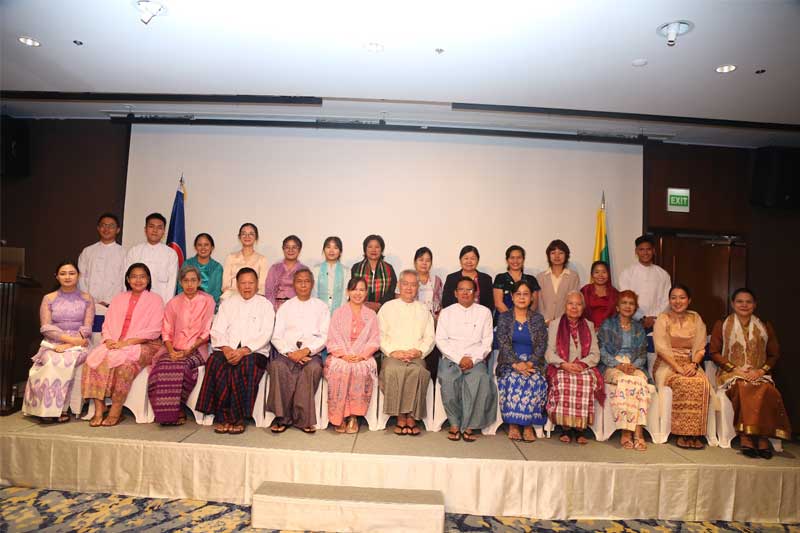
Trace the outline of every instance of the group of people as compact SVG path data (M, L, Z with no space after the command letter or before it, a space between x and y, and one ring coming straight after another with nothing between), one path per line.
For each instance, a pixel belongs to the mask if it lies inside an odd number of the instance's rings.
M270 429L277 434L292 426L313 434L318 420L314 397L322 377L327 378L329 419L338 433L357 433L359 417L366 415L376 380L384 397L382 404L385 415L396 417L395 434L419 435L431 379L438 380L449 425L448 439L474 442L480 430L494 423L498 406L510 440L536 441L535 428L549 421L562 428L560 441L584 444L598 404L609 403L623 449L646 450L643 431L651 401L651 385L673 389L671 430L681 448L702 448L711 396L710 381L699 365L706 353L706 327L700 315L690 310L691 292L654 263L654 242L646 235L635 240L637 262L619 275L620 290L612 286L608 263L594 261L589 284L581 287L579 275L569 268L570 248L561 240L553 240L545 250L549 268L534 277L524 271L525 249L515 245L506 250L507 271L493 278L478 270L480 254L476 246L464 246L459 255L461 268L442 280L432 272L433 251L423 246L414 254L414 268L397 273L384 257L385 241L377 234L363 240L363 259L348 269L340 261L343 245L339 237L328 237L322 246L324 261L311 269L299 262L303 242L294 234L283 239L283 260L272 265L254 249L259 237L255 223L242 224L238 235L242 248L220 264L212 258L214 239L204 232L194 239L196 254L179 267L176 252L162 243L167 220L156 212L145 218L145 242L125 251L116 241L120 221L111 213L98 219L99 242L84 249L78 261L63 261L55 271L59 289L43 297L40 312L43 339L30 371L22 410L51 423L68 421L67 409L76 367L83 365L81 397L96 404L90 426L118 425L131 383L143 368L150 367L148 394L157 422L169 425L186 421L183 406L197 382L199 366L206 368L195 409L214 416L216 433L244 433L263 373L270 374L266 408L276 415ZM770 376L780 353L773 326L756 318L754 292L742 287L731 296L733 313L713 327L709 353L720 369L715 378L732 401L743 454L770 457L768 437L789 438L791 432L782 399ZM652 375L648 369L648 353L656 355ZM493 380L492 351L497 353Z

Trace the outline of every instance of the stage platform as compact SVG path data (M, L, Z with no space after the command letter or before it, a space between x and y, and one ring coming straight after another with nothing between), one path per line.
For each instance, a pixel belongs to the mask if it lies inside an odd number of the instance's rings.
M446 432L424 433L417 437L393 435L390 430L370 432L364 426L357 435L339 434L330 429L309 435L292 428L279 436L250 425L244 435L217 435L211 427L188 422L182 427L164 427L154 424L135 424L130 417L115 428L90 428L85 420L59 425L43 425L17 414L0 419L0 484L90 492L112 492L146 497L187 498L249 504L255 491L264 480L350 486L439 490L443 493L447 512L499 516L520 516L544 519L630 519L641 518L690 521L711 520L800 523L800 445L789 443L770 461L745 458L735 449L682 450L671 444L650 444L646 453L621 449L616 435L609 441L565 445L553 437L530 444L510 442L502 431L473 443L447 441Z

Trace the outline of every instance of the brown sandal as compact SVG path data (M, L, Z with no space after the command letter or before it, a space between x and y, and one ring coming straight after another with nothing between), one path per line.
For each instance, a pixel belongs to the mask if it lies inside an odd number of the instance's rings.
M474 442L478 439L476 435L472 433L472 431L468 429L462 433L462 437L465 442Z
M227 423L217 423L214 428L214 432L218 434L227 434L230 430L230 425Z
M236 435L241 434L245 432L246 427L243 422L236 422L238 423L231 424L229 427L228 434L232 435Z
M634 444L633 449L637 451L642 451L642 452L647 450L647 446L646 442L644 438L638 438L634 437Z
M121 414L114 419L110 416L105 418L100 425L104 427L111 427L115 426L119 424L125 420L125 416Z
M448 433L448 439L452 441L459 441L462 437L461 433L457 430L453 431L452 428Z
M526 426L523 431L522 439L524 442L531 443L536 441L536 437L535 432L532 426Z

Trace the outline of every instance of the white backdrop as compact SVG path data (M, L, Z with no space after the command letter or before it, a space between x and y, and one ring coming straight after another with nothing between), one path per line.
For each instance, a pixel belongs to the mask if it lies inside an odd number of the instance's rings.
M132 131L126 193L124 247L143 241L144 216L155 210L169 217L178 179L184 172L187 187L186 218L188 256L195 255L191 244L196 233L209 232L217 242L214 257L222 263L227 254L238 249L237 230L244 221L256 222L261 236L257 248L272 263L281 258L281 239L290 234L298 234L305 245L300 260L310 266L320 263L323 238L338 234L344 242L343 263L350 265L360 259L363 237L373 232L385 237L387 260L399 270L413 266L413 252L425 244L434 251L434 271L441 276L458 268L458 252L465 243L477 246L482 254L479 269L493 275L505 269L504 250L511 244L519 244L527 250L526 271L535 274L547 267L544 251L550 240L561 237L572 249L572 266L585 282L593 255L596 211L605 190L614 277L634 260L633 240L642 232L642 149L638 146L435 134L247 127L134 125Z

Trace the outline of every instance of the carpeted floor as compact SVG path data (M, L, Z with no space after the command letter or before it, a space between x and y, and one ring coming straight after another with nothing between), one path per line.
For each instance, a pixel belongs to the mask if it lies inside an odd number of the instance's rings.
M144 532L151 533L180 532L195 533L258 531L249 527L250 517L249 506L191 500L174 500L139 498L109 494L92 494L53 490L41 490L17 487L0 487L0 532L98 532ZM621 521L598 520L560 521L535 520L511 517L489 517L449 514L446 518L445 532L530 532L534 531L557 532L578 532L601 531L611 533L651 532L656 533L679 532L693 533L762 532L800 532L800 525L758 524L727 522L680 522L649 520Z

